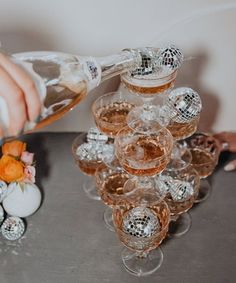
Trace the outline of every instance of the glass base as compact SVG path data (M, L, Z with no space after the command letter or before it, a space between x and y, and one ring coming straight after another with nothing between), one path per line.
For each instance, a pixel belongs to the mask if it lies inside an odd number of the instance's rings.
M191 217L189 213L184 213L180 215L176 220L172 220L169 225L169 229L168 234L169 237L179 237L187 233L189 230L191 226Z
M139 277L143 276L147 276L152 274L157 270L159 269L163 261L163 254L161 249L159 248L153 250L144 256L139 256L138 253L125 248L122 252L121 257L122 257L122 261L124 265L126 270L131 274Z
M87 178L87 179L83 184L83 189L86 194L88 198L95 200L101 200L100 196L97 193L96 187L93 179L91 178Z
M104 222L107 229L113 232L115 231L114 225L113 223L112 208L108 207L107 207L104 212L103 217Z
M200 203L204 201L210 196L212 188L210 183L209 180L205 179L202 179L200 184L199 193L195 201L195 203Z

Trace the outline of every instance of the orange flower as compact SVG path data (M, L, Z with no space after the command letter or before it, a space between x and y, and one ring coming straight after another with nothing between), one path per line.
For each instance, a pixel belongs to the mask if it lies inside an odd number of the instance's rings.
M6 182L11 183L9 182L19 181L23 180L24 176L24 168L22 162L18 161L14 158L10 156L4 154L0 160L0 179Z
M16 140L14 141L8 142L2 145L2 151L3 155L10 155L16 157L20 157L22 153L22 152L26 150L26 143L21 142L21 141Z

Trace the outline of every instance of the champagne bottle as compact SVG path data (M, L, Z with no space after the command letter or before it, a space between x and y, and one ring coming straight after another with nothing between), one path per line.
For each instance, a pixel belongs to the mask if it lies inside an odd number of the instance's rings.
M31 76L34 81L42 102L42 107L40 115L36 122L26 122L23 132L31 131L47 125L58 119L70 110L82 100L87 94L90 91L96 87L102 82L112 77L128 71L131 75L135 75L138 69L138 74L146 75L159 70L158 60L161 58L160 48L145 47L147 48L125 49L118 54L102 57L83 57L64 53L56 52L37 51L12 54L10 57L15 63L19 65ZM9 120L8 116L6 103L0 97L0 127L7 129ZM7 131L4 131L5 137L7 137Z

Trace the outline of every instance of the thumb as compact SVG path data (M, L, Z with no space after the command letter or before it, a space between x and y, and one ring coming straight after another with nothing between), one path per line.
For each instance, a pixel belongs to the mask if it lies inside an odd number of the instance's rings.
M226 171L231 171L236 170L236 160L234 160L232 161L225 166L224 169Z

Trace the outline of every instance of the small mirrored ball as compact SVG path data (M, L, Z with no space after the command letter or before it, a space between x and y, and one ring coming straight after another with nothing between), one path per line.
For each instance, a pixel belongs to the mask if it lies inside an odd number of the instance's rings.
M1 227L1 231L4 238L11 241L17 240L21 238L25 231L25 225L22 219L18 217L8 217L3 223Z

